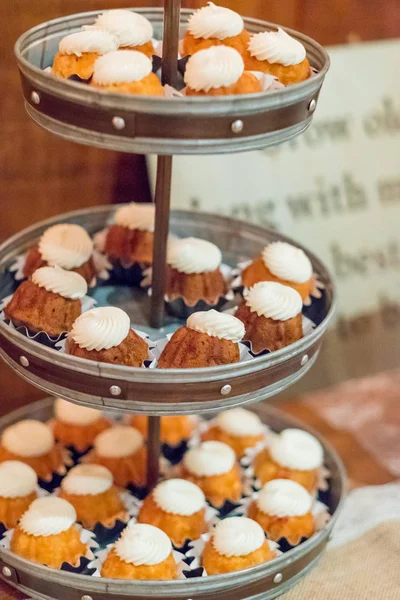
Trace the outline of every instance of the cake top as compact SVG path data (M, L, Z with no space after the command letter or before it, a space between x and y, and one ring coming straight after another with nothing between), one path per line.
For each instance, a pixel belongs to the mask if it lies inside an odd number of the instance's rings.
M59 52L63 54L81 56L85 53L91 53L104 54L118 49L118 42L116 37L107 31L94 28L95 29L83 30L68 35L60 41L59 48Z
M219 413L215 420L219 428L231 435L240 437L243 436L260 436L264 431L264 427L259 417L254 413L248 410L241 408L237 408Z
M242 339L245 333L244 324L234 316L227 313L221 313L213 309L208 311L199 311L194 313L187 318L186 326L190 329L216 337L222 340L229 340L235 343L239 343Z
M35 536L44 536L55 535L67 530L76 522L76 513L74 507L67 501L58 497L52 496L46 496L37 499L32 502L28 509L23 515L19 523L19 527L27 534Z
M99 57L94 64L93 77L93 82L99 85L105 86L109 85L127 83L135 81L139 81L148 76L152 71L152 62L146 55L141 52L133 50L122 50L110 52Z
M189 18L187 28L189 32L194 38L215 39L223 40L229 37L235 36L241 33L244 27L244 23L242 17L237 13L227 8L218 6L209 1L207 5L201 8L192 14Z
M49 453L52 449L54 445L54 437L50 428L45 424L39 421L27 419L28 420L22 420L6 428L1 437L1 445L9 452L20 457L38 457Z
M244 71L244 63L240 54L234 49L228 46L220 45L201 50L192 55L187 62L184 76L184 80L187 86L192 90L209 92L211 89L230 86L238 82Z
M295 289L277 282L258 282L245 294L245 301L250 310L260 316L277 321L285 321L294 317L302 312L303 301L299 293Z
M78 273L71 271L65 270L58 266L45 266L38 269L33 273L31 278L33 283L46 290L53 293L58 294L67 299L82 299L87 293L88 286L86 280Z
M128 335L130 328L130 318L122 309L115 307L103 307L91 309L79 316L75 321L70 332L70 336L75 343L80 347L90 351L94 350L98 351L111 348L117 346L123 342Z
M140 46L151 40L153 36L153 27L149 20L143 16L130 10L118 9L114 9L105 12L98 16L95 22L95 26L112 34L117 38L120 47Z
M36 490L38 479L35 471L27 464L17 461L12 460L10 461L6 461L0 464L0 497L5 498L15 498L26 497Z
M184 456L183 461L185 468L190 472L199 477L220 475L226 473L232 469L236 462L236 457L235 453L231 447L224 443L216 441L205 441L187 451Z
M148 565L155 565L164 561L172 553L172 545L170 540L166 534L158 528L148 524L141 524L135 523L128 525L115 545L115 552L120 559L135 566Z
M81 406L60 398L55 398L54 407L55 418L60 421L67 424L84 426L94 424L102 415L101 411L89 407Z
M115 224L133 230L149 231L154 232L155 205L146 203L136 203L132 202L123 206L116 211L114 220Z
M304 487L296 482L286 479L275 479L265 484L259 493L256 501L260 510L266 514L280 518L302 516L311 511L313 501L312 497Z
M167 262L173 268L183 273L189 274L215 271L221 265L222 259L222 254L219 248L214 244L208 241L197 238L190 237L181 239L173 239L169 242L167 254Z
M70 270L77 268L89 260L93 252L93 243L89 235L81 226L73 224L57 224L47 229L40 238L39 245L39 251L43 260L51 266L58 266L65 269Z
M317 439L308 432L298 429L286 429L274 437L269 448L270 453L274 461L279 464L286 467L297 470L313 470L319 468L323 463L323 448Z
M105 492L111 488L113 484L113 475L107 468L101 465L93 464L82 464L76 466L70 470L62 481L61 484L62 489L69 494L76 495L98 495Z
M248 48L251 55L261 61L267 61L272 64L280 64L286 67L301 63L306 57L306 51L304 46L297 40L288 34L282 29L278 27L278 31L267 31L256 34L251 37Z
M136 429L129 426L119 425L108 429L99 434L95 439L94 444L95 451L99 456L113 458L120 458L132 455L138 451L144 444L144 439L142 434Z
M189 516L194 514L205 508L206 504L205 496L203 492L198 486L191 482L183 479L169 479L158 484L153 491L153 497L158 506L165 512L185 516Z
M311 262L303 250L285 242L278 241L271 243L264 248L262 252L262 258L265 265L273 275L283 280L295 283L303 283L309 280L312 276L313 272Z
M219 522L213 531L212 536L212 543L217 552L228 557L237 556L245 556L259 549L265 543L265 535L263 529L257 522L245 517L229 517Z

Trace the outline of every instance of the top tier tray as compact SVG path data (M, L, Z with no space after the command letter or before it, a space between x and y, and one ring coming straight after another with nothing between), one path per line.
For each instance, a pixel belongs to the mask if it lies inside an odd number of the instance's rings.
M58 79L45 72L45 68L51 65L61 39L66 35L94 22L100 11L92 11L56 19L42 24L23 34L16 43L15 50L21 75L26 107L29 114L38 124L55 134L76 142L123 152L167 154L189 154L224 153L258 149L284 142L304 132L310 124L315 110L320 89L329 66L329 55L318 43L306 36L290 29L285 30L305 45L310 65L316 73L307 81L276 91L236 96L184 98L174 99L133 96L96 91L80 83ZM156 38L162 39L163 10L155 8L135 9L152 22ZM245 18L245 25L249 32L255 33L269 29L276 29L276 25L255 19ZM183 32L191 10L181 10L181 32Z

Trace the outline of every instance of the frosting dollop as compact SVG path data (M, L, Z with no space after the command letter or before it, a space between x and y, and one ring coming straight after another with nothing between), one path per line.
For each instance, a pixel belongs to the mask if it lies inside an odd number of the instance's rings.
M35 491L38 481L36 473L30 466L22 462L10 460L12 461L6 461L0 464L0 497L5 498L18 498L27 496Z
M95 22L95 26L112 34L117 38L120 47L135 46L139 46L144 44L151 40L153 36L153 27L149 20L143 16L130 10L118 9L113 9L105 12L98 16Z
M149 231L154 232L155 205L146 203L133 203L127 204L116 211L114 220L115 224L133 230Z
M266 514L280 518L302 516L311 511L313 501L312 497L304 487L296 482L285 479L276 479L265 484L259 493L256 501L260 510Z
M66 493L74 495L96 495L104 493L112 487L113 483L113 475L107 468L101 465L93 464L81 464L83 465L78 465L71 469L61 483L61 487Z
M27 534L35 536L46 536L58 534L69 529L76 521L76 513L74 507L67 501L58 497L52 496L47 496L34 500L31 504L28 509L23 515L19 523L19 527Z
M6 450L17 456L24 457L38 457L49 453L52 449L54 445L54 437L50 428L45 424L39 421L27 419L20 421L15 424L10 426L5 429L1 437L1 444Z
M144 439L142 434L135 428L127 426L120 425L108 429L99 434L95 439L94 444L95 452L100 456L112 458L117 458L129 456L137 452L144 445Z
M102 414L99 410L83 406L80 406L60 398L56 398L54 404L54 411L56 419L64 423L75 425L80 425L82 426L89 425L95 422L100 418Z
M208 272L215 271L220 265L222 261L222 254L219 248L214 244L208 241L197 238L189 237L190 238L175 239L168 244L167 259L168 264L173 268L181 272L188 274Z
M79 347L84 348L90 351L95 350L99 351L117 346L127 337L130 329L130 318L123 310L116 307L102 307L92 309L84 313L77 318L74 323L71 331L70 336Z
M278 241L269 244L262 250L262 258L266 266L273 275L283 280L296 283L303 283L309 280L312 276L313 271L311 262L303 250L285 242Z
M219 522L214 529L212 536L212 543L217 552L228 557L235 556L246 556L260 548L265 543L265 535L263 529L257 522L245 517L229 517Z
M194 313L187 318L186 326L191 329L216 337L222 340L229 340L235 343L237 343L241 341L245 333L244 323L232 315L225 313L220 313L213 309L209 311L199 311Z
M93 77L93 82L102 86L139 81L150 74L152 70L152 64L149 58L141 52L133 50L122 50L108 53L98 58L94 64Z
M158 528L148 524L141 524L135 523L128 526L123 532L120 538L115 544L115 552L121 560L136 566L145 565L153 565L158 564L165 560L172 552L172 545L170 540L164 532Z
M227 8L218 6L211 2L208 2L207 6L202 7L191 15L188 21L187 28L191 35L195 38L201 38L208 39L213 38L223 40L229 37L235 36L241 33L244 27L244 23L242 17L237 13Z
M246 293L245 300L251 311L257 313L258 316L263 316L278 321L285 321L294 317L302 312L303 301L299 293L295 289L277 282L258 282Z
M224 443L216 441L206 441L188 450L184 456L183 463L187 470L197 476L212 476L226 473L232 469L236 462L236 457L235 453L231 447Z
M73 224L57 224L47 229L40 238L39 245L39 251L44 261L51 266L57 266L69 270L79 267L90 259L93 251L93 243L89 235L81 226Z
M278 63L286 67L301 63L306 57L306 51L304 46L298 41L284 31L283 29L279 28L278 31L267 31L256 34L251 37L248 48L251 55L261 62L265 60L272 64Z
M230 435L241 437L242 436L258 436L262 434L264 430L263 424L258 416L252 412L242 408L237 408L219 413L215 420L218 427Z
M83 30L70 34L61 40L59 46L59 52L63 54L81 56L85 53L91 53L104 54L118 49L118 42L116 37L107 31L105 31L95 28L96 29Z
M270 453L274 461L283 466L297 470L313 470L318 468L322 465L324 455L322 446L317 439L308 432L298 429L286 429L273 439L269 448Z
M42 288L68 299L82 299L87 293L87 282L81 275L75 272L65 270L57 266L45 266L36 270L32 275L32 282Z
M198 486L191 482L183 479L171 479L162 482L156 486L153 492L153 498L160 508L165 512L185 516L193 515L204 508L206 504L206 500L203 492Z
M191 89L197 91L203 91L207 92L214 88L227 87L237 83L244 71L244 63L240 54L234 49L230 47L221 45L222 46L214 46L197 52L191 56L187 63L184 78L186 85Z

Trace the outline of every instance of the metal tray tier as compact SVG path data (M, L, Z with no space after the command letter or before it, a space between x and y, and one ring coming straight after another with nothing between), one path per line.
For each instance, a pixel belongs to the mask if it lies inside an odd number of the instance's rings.
M101 406L152 415L189 414L221 410L265 399L281 391L303 376L315 361L322 342L322 338L334 311L334 291L329 274L318 258L306 251L319 280L324 284L323 297L312 302L309 315L316 325L312 333L284 349L243 362L210 368L188 369L156 369L134 368L95 362L67 355L45 346L23 335L4 322L0 322L0 355L18 374L46 392L84 405ZM171 212L170 223L171 232L179 236L195 236L217 243L222 250L224 263L234 266L244 260L256 257L268 242L288 239L275 231L220 216L176 210ZM104 229L116 207L103 206L68 213L31 226L5 242L0 248L0 298L5 297L14 291L16 285L13 275L7 270L18 255L22 254L35 243L46 228L56 223L76 223L82 225L91 234ZM160 331L146 327L150 300L143 290L117 285L110 285L105 282L94 289L93 294L100 305L117 305L127 311L135 328L147 331L154 340L177 328L177 321L169 318Z
M99 11L93 11L73 15L46 22L24 33L16 43L15 51L21 76L26 108L29 114L39 125L60 136L76 142L125 152L167 154L184 154L225 153L259 149L286 141L302 133L310 125L324 78L329 66L329 56L317 42L298 32L285 29L305 46L308 59L316 74L306 81L277 91L236 96L216 97L197 97L173 99L133 96L98 91L76 82L58 79L42 70L52 64L59 42L65 35L78 30L84 25L92 24ZM162 39L163 9L143 8L136 10L151 21L157 38ZM245 25L249 32L254 33L277 28L274 24L246 17ZM180 16L181 37L191 10L182 9Z
M0 577L5 581L35 600L69 600L73 598L77 600L127 600L144 600L148 598L155 600L208 600L218 597L224 600L236 600L240 598L271 600L284 593L304 576L316 563L326 546L339 513L345 491L345 477L344 468L340 459L332 448L313 431L323 445L325 456L324 461L331 474L329 492L323 500L327 504L332 517L324 528L315 534L307 541L283 554L273 561L247 570L218 576L198 577L174 581L132 581L101 578L55 570L29 562L6 549L0 548ZM22 419L38 419L47 422L52 416L52 399L47 398L24 407L0 419L0 433L6 427ZM278 432L288 427L304 427L296 420L269 406L261 406L258 415L274 430Z

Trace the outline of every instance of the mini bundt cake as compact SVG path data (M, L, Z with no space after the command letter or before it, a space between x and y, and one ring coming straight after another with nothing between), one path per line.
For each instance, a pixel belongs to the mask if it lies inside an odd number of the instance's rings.
M238 458L242 457L247 449L255 446L259 443L264 440L266 429L261 420L256 414L248 410L241 408L237 408L219 413L216 418L211 421L209 427L201 436L202 441L211 440L218 441L226 444L234 450Z
M31 503L37 498L37 488L38 480L36 472L28 465L20 461L10 460L0 463L0 523L2 523L9 529L14 528Z
M153 253L155 207L151 204L145 204L131 203L118 209L115 214L114 223L108 228L105 243L104 251L111 259L118 260L126 264L141 262L151 264Z
M133 50L127 50L123 52L119 51L110 52L98 58L94 65L93 75L90 85L94 88L115 93L120 93L153 96L164 96L164 90L159 78L152 71L152 61L143 53Z
M233 316L226 313L220 313L214 310L193 313L188 319L185 327L182 327L175 332L165 347L158 361L158 368L195 368L234 363L240 361L240 353L238 344L243 337L244 333L244 324Z
M51 422L51 426L55 437L64 446L71 447L78 452L85 452L93 443L96 436L106 429L111 427L111 421L102 414L101 411L91 408L74 404L61 398L56 398L54 404L54 418Z
M153 34L153 28L151 22L141 14L129 10L115 9L106 11L97 17L95 21L94 26L103 30L107 31L116 37L119 45L119 50L135 50L143 53L150 59L154 52L152 40Z
M170 415L160 417L160 440L164 443L173 446L177 446L190 438L196 426L196 417L184 415ZM147 438L148 430L148 415L136 414L131 416L130 421L130 425L140 431L145 438Z

